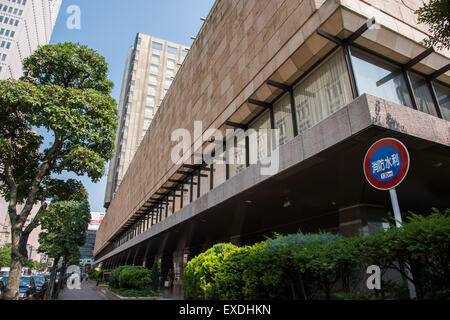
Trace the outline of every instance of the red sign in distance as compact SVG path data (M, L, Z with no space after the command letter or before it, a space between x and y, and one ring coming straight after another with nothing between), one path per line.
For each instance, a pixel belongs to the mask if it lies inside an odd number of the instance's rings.
M365 176L368 182L375 188L381 190L391 190L398 186L405 178L408 172L410 164L410 159L408 151L403 143L396 139L390 138L386 138L378 141L371 146L366 154L363 167Z

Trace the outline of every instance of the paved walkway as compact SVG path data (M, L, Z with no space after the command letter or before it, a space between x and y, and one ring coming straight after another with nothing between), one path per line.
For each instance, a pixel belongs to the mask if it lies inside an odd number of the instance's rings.
M109 296L106 296L104 292L97 287L92 282L88 281L89 282L83 281L81 284L81 290L73 289L74 290L66 289L59 293L58 300L110 300Z

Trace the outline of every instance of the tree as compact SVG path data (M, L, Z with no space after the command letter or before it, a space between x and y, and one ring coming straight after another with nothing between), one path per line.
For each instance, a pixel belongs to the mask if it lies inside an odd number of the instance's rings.
M81 202L71 201L60 201L51 203L48 208L46 214L42 216L40 221L43 229L39 236L39 244L40 242L39 252L44 252L50 257L55 259L55 263L51 273L51 284L55 278L57 261L63 256L63 266L60 272L61 275L59 283L59 288L61 288L63 283L62 279L65 274L68 265L79 261L79 249L86 241L86 232L90 219L90 209L87 200Z
M20 274L23 262L27 255L26 245L30 233L39 225L40 217L45 216L48 206L44 203L34 219L26 226L26 222L34 205L58 198L62 200L76 200L70 193L79 191L78 182L57 180L53 177L64 172L73 172L79 176L86 175L95 183L103 176L106 162L112 157L117 123L117 113L115 101L110 95L113 84L107 78L108 67L105 59L93 50L79 44L65 43L40 47L37 51L23 62L24 76L19 80L0 80L0 193L8 202L8 212L11 223L12 245L10 278L4 295L6 299L18 299L18 293ZM53 136L53 141L44 141L44 137L35 131L48 132ZM49 142L50 146L46 149L44 144Z
M160 276L158 263L155 259L155 261L153 264L151 272L151 281L153 290L156 291L158 290L160 279L159 281Z
M10 265L11 263L11 246L10 244L6 244L3 248L0 248L0 267L5 267Z
M450 2L447 0L430 0L428 4L424 3L423 7L419 8L415 13L418 14L418 23L424 23L429 25L431 34L428 38L423 41L426 46L435 46L439 49L450 49Z

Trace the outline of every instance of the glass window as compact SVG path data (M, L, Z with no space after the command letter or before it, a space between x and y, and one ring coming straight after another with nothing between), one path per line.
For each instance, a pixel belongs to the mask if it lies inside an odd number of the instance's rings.
M450 88L436 83L433 83L440 108L443 118L444 119L450 121Z
M283 145L294 137L293 128L293 123L291 109L290 96L288 92L280 99L274 104L274 109L275 129L279 129L278 134L279 135L278 140L279 145Z
M157 65L152 64L150 69L152 73L153 72L154 73L158 73L159 71L159 66Z
M154 107L150 106L146 106L145 111L149 113L154 113Z
M150 93L155 93L156 91L156 85L150 84L149 83L148 88Z
M169 86L172 84L173 80L172 78L168 78L168 76L165 80L165 84Z
M167 50L169 54L172 54L176 55L178 51L178 49L176 47L168 46Z
M211 189L211 184L210 171L202 171L202 175L206 175L204 176L202 176L200 180L200 197L204 195L210 191ZM209 164L206 168L210 168Z
M152 41L152 47L153 49L161 51L162 50L162 46L163 46L161 43L155 42Z
M155 101L155 96L149 95L147 97L147 101L150 102L154 103Z
M187 50L183 50L182 52L182 56L185 57L187 56L188 52Z
M229 163L230 177L231 177L237 174L243 170L246 166L246 144L245 133L241 130L235 130L235 134L227 137L227 145L226 143L228 162Z
M412 107L410 98L403 75L399 69L383 61L379 58L373 56L356 49L352 49L352 58L358 90L360 95L367 93L408 107Z
M437 112L430 92L427 83L424 78L414 73L410 72L409 71L409 75L411 80L411 84L413 88L415 98L417 105L418 110L432 115L437 116Z
M342 51L338 51L323 63L294 88L294 92L296 108L297 125L299 134L300 134L338 110L352 100L352 94L348 75L345 62Z
M169 57L167 64L167 66L172 68L175 67L175 61L174 59L170 59Z
M171 76L174 76L174 69L168 68L167 67L166 72L167 74Z
M190 178L189 178L184 185L183 198L183 207L186 207L190 202Z
M256 135L251 135L249 141L250 145L249 152L250 160L250 164L255 164L263 158L270 156L271 152L271 134L270 111L268 110L255 120L255 121L249 125L249 128L256 130Z
M157 82L158 78L158 76L153 74L149 74L151 75L149 77L150 81Z
M159 65L160 61L160 56L155 54L152 54L152 62L158 63Z
M144 121L144 126L148 127L151 123L152 121L152 119L150 118L145 118Z

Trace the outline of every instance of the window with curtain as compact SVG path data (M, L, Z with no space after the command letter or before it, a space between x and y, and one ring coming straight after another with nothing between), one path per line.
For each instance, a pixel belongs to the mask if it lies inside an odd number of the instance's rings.
M282 145L294 138L293 127L293 123L291 110L290 97L289 93L287 93L276 102L275 102L273 106L274 110L275 129L279 130L278 144Z
M412 107L411 101L403 75L401 71L398 67L394 66L379 58L356 49L352 49L352 61L359 94L361 95L365 93L373 95L408 107Z
M250 164L255 164L263 158L267 157L271 155L271 133L270 112L271 111L267 110L262 114L254 121L249 125L249 128L256 130L256 134L251 136L249 140L250 144L250 154L249 152L250 160Z
M432 115L437 116L437 112L428 86L426 81L423 77L409 71L409 74L418 110Z
M229 163L230 177L234 176L243 170L246 166L246 151L245 134L239 134L237 129L235 136L231 136L227 137L227 156Z
M439 84L434 82L433 83L433 84L436 94L439 103L440 109L443 119L450 121L450 88Z
M296 108L297 123L299 135L305 131L352 101L352 95L349 78L347 71L343 52L340 50L326 60L307 77L294 88L294 92Z

